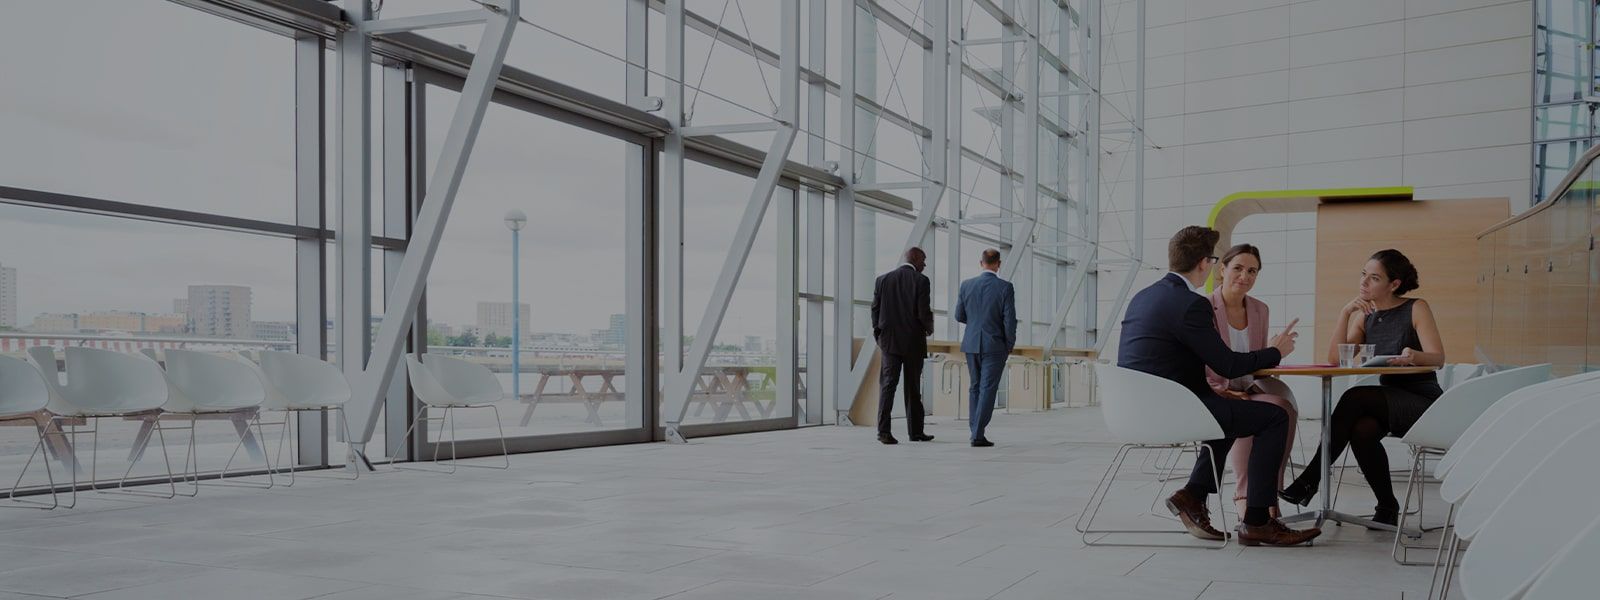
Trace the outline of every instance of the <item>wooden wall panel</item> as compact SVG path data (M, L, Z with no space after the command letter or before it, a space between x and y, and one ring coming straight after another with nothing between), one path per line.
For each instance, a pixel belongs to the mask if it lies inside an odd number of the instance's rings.
M1317 218L1315 360L1325 360L1339 309L1357 294L1360 273L1367 258L1379 249L1396 248L1408 256L1418 268L1421 287L1410 295L1428 300L1439 322L1449 362L1474 362L1473 350L1477 334L1478 286L1476 277L1481 266L1476 234L1509 217L1509 200L1505 198L1410 201L1353 201L1325 203L1318 207Z

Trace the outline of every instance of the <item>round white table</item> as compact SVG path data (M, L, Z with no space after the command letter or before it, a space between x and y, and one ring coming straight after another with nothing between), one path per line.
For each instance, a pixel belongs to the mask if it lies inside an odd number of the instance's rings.
M1299 376L1318 377L1322 379L1322 438L1320 443L1322 460L1322 480L1323 484L1321 508L1311 510L1282 518L1283 523L1313 521L1318 528L1328 521L1357 524L1388 531L1397 531L1396 527L1332 510L1332 495L1329 491L1332 481L1332 460L1329 454L1329 433L1333 403L1332 392L1333 377L1344 376L1418 374L1436 371L1439 367L1429 366L1387 367L1284 367L1261 370L1253 374L1257 376Z

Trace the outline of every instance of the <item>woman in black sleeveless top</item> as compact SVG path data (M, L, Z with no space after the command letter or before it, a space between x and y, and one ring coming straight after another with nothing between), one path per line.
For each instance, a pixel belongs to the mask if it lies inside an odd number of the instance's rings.
M1373 344L1377 355L1398 355L1390 363L1395 366L1444 365L1445 356L1437 325L1427 301L1404 296L1418 287L1418 273L1409 260L1397 250L1387 249L1372 255L1363 270L1359 295L1343 308L1330 350L1329 362L1337 362L1339 344ZM1403 436L1443 392L1433 372L1421 374L1381 376L1380 385L1354 387L1345 392L1334 409L1329 426L1329 451L1335 460L1348 444L1378 501L1373 521L1394 525L1397 521L1399 504L1391 485L1388 458L1380 441L1386 435ZM1322 471L1320 451L1298 478L1280 493L1280 497L1294 504L1307 505L1318 488Z

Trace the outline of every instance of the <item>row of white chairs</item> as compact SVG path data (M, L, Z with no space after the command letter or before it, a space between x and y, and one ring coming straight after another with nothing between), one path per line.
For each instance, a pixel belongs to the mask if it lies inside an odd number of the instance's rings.
M1593 508L1593 499L1600 491L1600 469L1593 458L1600 455L1600 372L1590 372L1537 383L1509 393L1485 410L1453 443L1439 461L1433 475L1441 479L1440 496L1449 506L1443 538L1436 554L1429 597L1446 597L1456 582L1465 596L1474 600L1520 598L1527 600L1590 597L1600 585L1600 573L1592 567L1600 557L1600 516Z
M143 421L144 429L161 444L170 498L178 495L177 481L166 448L164 419L187 417L190 436L182 472L183 481L193 483L187 495L197 495L201 477L194 429L201 419L220 417L253 423L258 439L265 441L264 425L281 425L277 452L270 457L262 450L268 489L276 483L273 476L285 445L289 445L289 485L293 485L298 461L288 433L299 412L337 413L346 440L351 436L343 405L352 397L350 384L338 367L314 358L286 352L261 351L254 361L236 353L215 354L175 349L164 351L164 366L152 353L133 354L78 347L65 349L66 373L60 373L54 348L30 347L27 360L0 355L0 420L33 424L39 436L10 493L11 500L42 508L61 507L48 455L43 461L52 496L50 503L20 499L16 495L33 459L50 447L49 437L62 435L71 440L64 448L57 448L58 459L69 464L72 475L70 508L76 505L79 466L74 453L63 450L75 446L78 434L91 434L90 489L98 488L98 423L103 417ZM454 472L456 461L453 410L471 408L494 408L497 425L500 417L493 404L504 396L498 380L486 367L451 357L409 354L407 373L421 405L402 441L423 421L438 421L450 435L450 472ZM116 487L119 492L149 493L126 485L148 437L134 440L135 451ZM218 478L224 479L248 433L248 424ZM283 420L263 424L261 412L279 412ZM510 461L501 428L500 442L506 469ZM434 461L438 464L441 442L435 445ZM80 432L78 426L93 421L91 429ZM430 417L430 410L444 411L441 417Z

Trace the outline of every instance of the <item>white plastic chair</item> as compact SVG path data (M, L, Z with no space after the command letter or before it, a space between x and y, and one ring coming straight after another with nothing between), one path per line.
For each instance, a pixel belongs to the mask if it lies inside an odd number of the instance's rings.
M1456 564L1454 558L1462 542L1473 539L1529 472L1533 470L1565 440L1583 429L1600 421L1600 397L1588 396L1551 411L1526 431L1485 470L1466 496L1456 505L1452 528L1447 536L1448 546L1441 550L1442 576L1435 578L1443 583L1443 595L1447 595ZM1451 478L1463 476L1463 467L1458 465Z
M1445 567L1446 548L1454 543L1456 510L1490 468L1517 442L1551 413L1600 394L1600 372L1566 377L1536 384L1511 393L1490 407L1450 449L1436 467L1434 476L1441 479L1440 497L1449 506L1441 537L1441 545L1435 559L1433 576L1430 581L1436 583ZM1452 562L1455 557L1452 553L1449 558Z
M1456 516L1456 509L1488 467L1534 424L1553 410L1600 390L1600 371L1541 382L1516 390L1492 405L1467 428L1434 467L1434 478L1440 481L1437 494L1450 508L1445 515L1442 540L1449 541ZM1434 561L1434 573L1436 580L1446 554L1441 547ZM1398 549L1394 551L1398 561Z
M435 354L407 354L408 377L414 392L421 404L415 418L400 439L403 443L423 420L440 422L441 431L448 428L450 432L450 468L445 472L454 474L457 464L455 423L451 412L460 409L488 408L492 410L499 433L504 466L476 465L464 465L475 467L509 469L509 455L496 402L504 398L505 394L500 382L486 366L459 359ZM439 442L434 445L433 463L439 464ZM427 413L436 409L443 413L438 417L429 417Z
M71 426L68 434L75 443L78 433L92 433L90 490L98 488L97 465L99 420L108 417L130 417L151 422L162 449L169 487L168 499L177 495L176 484L164 438L164 429L159 418L161 407L168 401L168 387L161 366L147 356L80 347L65 348L66 381L62 384L53 347L34 347L28 349L30 359L43 375L50 394L48 409L56 416L94 420L94 428L86 432L79 431L76 425ZM127 488L127 479L137 460L130 457L129 464L117 485L117 491L148 494ZM77 491L77 462L74 458L71 462L73 474L72 500L68 507L75 507ZM135 440L136 450L149 441Z
M1594 517L1593 497L1600 492L1600 478L1593 459L1600 454L1600 422L1591 424L1564 439L1537 465L1527 473L1485 523L1462 558L1460 584L1463 595L1472 600L1500 600L1520 597L1563 547L1576 538L1580 530L1571 522L1575 516ZM1591 555L1587 560L1591 570L1594 563Z
M1142 533L1186 533L1185 530L1125 530L1093 529L1093 523L1128 453L1133 449L1162 450L1192 448L1197 456L1208 457L1211 449L1202 442L1224 438L1225 434L1216 420L1193 393L1175 382L1142 372L1105 364L1096 364L1095 368L1104 419L1112 435L1123 442L1074 525L1087 545L1190 547L1184 545L1107 543L1102 538L1091 540L1091 534ZM1218 518L1224 532L1228 531L1223 494L1215 494L1218 498ZM1221 490L1221 457L1213 457L1215 484ZM1225 547L1229 540L1225 538L1213 548Z
M1596 556L1600 556L1600 519L1596 519L1585 528L1547 564L1544 570L1523 596L1521 600L1565 600L1593 595L1600 586L1600 570L1594 569Z
M1453 363L1447 365L1439 371L1439 376L1441 388L1447 391L1453 387L1483 374L1484 366L1476 363Z
M197 424L202 416L225 416L255 421L257 436L265 441L260 419L260 409L266 397L264 385L253 369L242 363L243 359L232 353L226 356L187 350L169 349L164 352L165 364L164 374L169 386L169 400L162 408L164 413L188 417L190 433L189 444L185 460L185 479L192 481L192 495L197 494L200 483L197 446ZM225 479L232 462L248 435L248 420L246 426L218 477L219 482ZM263 447L263 460L268 481L264 488L273 488L272 464L266 459Z
M1500 420L1527 403L1549 398L1562 399L1586 394L1591 390L1600 392L1600 370L1540 382L1514 391L1493 404L1468 427L1435 466L1434 478L1445 479L1457 462L1473 451L1479 440L1494 428L1499 428L1503 436L1508 431L1522 432L1517 427L1505 428L1498 425ZM1504 444L1514 441L1514 437L1499 446L1503 449ZM1560 396L1550 396L1559 392ZM1532 420L1524 424L1531 425Z
M1430 458L1441 458L1472 424L1494 404L1515 391L1550 379L1551 364L1540 364L1507 370L1469 380L1447 391L1433 402L1400 440L1412 449L1412 459L1391 556L1399 564L1422 565L1426 562L1408 560L1408 550L1416 547L1437 551L1438 547L1407 543L1406 537L1421 537L1407 531L1406 526L1413 496L1418 498L1417 521L1421 522L1425 463Z
M60 506L48 455L43 460L50 488L51 500L48 504L34 501L18 499L17 492L34 457L44 450L46 442L46 432L53 418L46 410L50 397L46 384L38 371L24 360L8 356L0 356L0 421L31 422L38 435L38 440L21 470L9 496L14 502L33 508L53 509Z
M300 412L318 412L326 416L329 411L335 411L346 441L352 439L344 407L353 395L350 386L343 373L335 366L313 357L287 352L261 351L257 353L259 363L240 357L244 363L256 371L266 388L266 398L263 404L263 410L284 412L284 421L269 424L281 425L279 446L274 456L281 470L282 463L279 459L285 445L289 445L289 487L295 483L297 463L293 441L299 438L287 433ZM352 462L355 467L353 479L359 478L360 468Z

